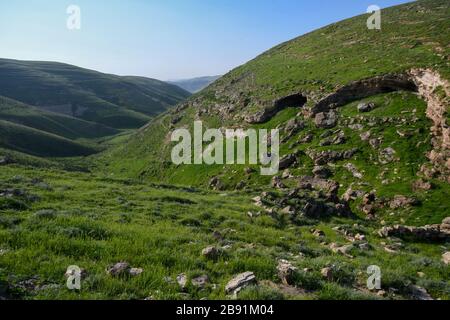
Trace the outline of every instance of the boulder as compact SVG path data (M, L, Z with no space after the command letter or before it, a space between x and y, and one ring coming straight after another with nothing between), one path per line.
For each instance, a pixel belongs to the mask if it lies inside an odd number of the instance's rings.
M130 267L129 263L125 262L119 262L107 268L106 273L112 276L120 276L128 273L130 269Z
M375 104L373 103L360 103L357 107L358 111L362 113L364 113L372 111L374 108L375 110Z
M205 258L213 260L217 259L220 255L220 253L221 253L219 249L213 246L209 246L202 250L202 254Z
M256 278L253 272L246 272L236 276L231 280L228 282L225 288L225 292L228 294L236 294L244 288L248 286L256 283Z
M277 267L278 275L284 285L292 285L295 279L295 276L297 272L297 268L292 265L289 261L285 260L280 260Z
M297 160L296 156L292 154L289 154L280 159L279 164L279 170L284 170L290 168Z
M315 119L315 123L317 127L322 128L332 128L336 126L338 121L337 115L335 111L332 111L328 112L323 112L316 114Z

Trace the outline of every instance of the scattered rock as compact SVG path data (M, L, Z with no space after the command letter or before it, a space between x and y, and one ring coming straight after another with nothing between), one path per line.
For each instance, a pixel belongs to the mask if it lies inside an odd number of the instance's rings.
M291 154L289 154L280 159L279 165L279 169L282 170L288 169L289 168L296 163L297 159L295 155Z
M307 135L300 139L299 139L298 143L300 144L303 144L312 142L312 141L314 137L312 134L307 134Z
M144 270L141 268L132 268L129 270L129 274L132 276L138 276L143 273Z
M328 267L321 269L321 275L326 279L329 281L331 281L333 278L333 272L332 268Z
M382 164L387 164L392 162L397 159L395 159L396 152L393 148L389 147L384 149L380 152L379 159Z
M205 288L209 282L209 277L206 275L201 275L203 276L196 277L191 280L192 285L198 288Z
M422 191L428 191L432 189L433 187L433 185L429 182L422 180L424 179L420 179L416 181L415 181L412 186L413 191L417 192Z
M357 107L358 111L362 113L363 113L369 112L375 109L375 104L373 103L360 103Z
M360 135L361 140L364 141L369 141L371 137L371 132L369 131L362 133Z
M225 288L225 292L228 294L236 294L244 288L252 284L256 284L256 278L253 272L246 272L238 275L228 282Z
M328 112L323 112L316 114L315 119L315 123L317 127L324 128L332 128L336 126L338 121L336 112L332 111Z
M445 253L442 256L442 261L445 263L443 264L449 265L450 263L450 251Z
M176 280L181 289L185 289L185 288L187 284L187 275L184 273L179 274L176 278Z
M312 151L308 151L307 154L314 162L316 166L325 165L329 163L333 163L338 161L350 159L358 152L358 148L354 148L354 149L343 151L336 151L332 150L328 151L322 151L316 152Z
M330 248L334 253L338 253L350 258L354 258L348 253L353 249L353 245L348 245L340 246L335 243L330 244Z
M128 273L128 272L130 269L130 265L126 262L119 262L108 268L107 269L106 271L109 275L114 276L119 276Z
M202 254L205 258L213 260L215 260L219 257L221 253L219 249L213 246L210 246L202 250Z
M325 233L322 231L318 229L312 229L311 232L314 236L318 238L321 238L325 237Z
M315 166L312 172L316 178L324 179L328 179L332 174L331 170L327 167L323 166Z
M209 184L210 188L214 189L212 190L217 190L219 191L224 190L224 186L221 180L217 177L213 177L210 181Z
M363 178L363 174L360 172L358 170L352 163L348 163L344 165L344 168L348 170L353 176L354 177L358 179L362 179Z
M344 194L343 193L342 199L347 202L352 201L354 201L364 196L364 192L359 190L353 190L352 188L348 188Z
M297 268L292 265L289 261L285 260L280 260L277 267L278 275L280 279L281 279L283 284L288 285L292 285L295 279L295 276L297 272Z
M389 206L391 209L395 209L402 208L409 206L415 206L419 204L419 202L417 199L413 198L409 198L405 196L401 195L398 195L394 197L394 199L389 202Z
M434 300L428 293L424 288L414 285L410 285L409 288L412 298L416 300Z
M282 189L286 188L286 187L279 176L276 176L272 178L271 186L275 188Z

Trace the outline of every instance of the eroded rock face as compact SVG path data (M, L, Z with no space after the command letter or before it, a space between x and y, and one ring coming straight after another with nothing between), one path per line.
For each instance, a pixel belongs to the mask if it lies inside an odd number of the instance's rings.
M246 272L238 275L228 282L225 288L225 292L228 294L236 294L244 288L252 284L256 284L256 278L253 272Z
M445 80L435 71L428 69L412 69L410 74L418 89L419 94L426 100L428 105L427 110L427 116L434 122L431 130L433 137L433 149L428 156L440 177L450 183L450 128L447 122L446 114L448 111L450 103L450 84Z
M354 101L363 99L367 97L383 93L387 93L395 91L416 91L416 85L409 75L405 74L394 74L392 75L385 75L353 82L339 89L322 100L312 109L312 114L315 115L319 113L329 111L331 106L334 108L342 106Z
M378 232L379 236L384 237L393 237L405 238L417 241L438 242L444 242L450 240L450 217L445 219L440 225L428 225L421 227L416 227L397 225L389 227L384 227Z
M307 98L303 95L298 93L296 94L290 95L273 101L272 105L264 107L262 111L260 111L255 114L246 116L245 121L250 124L258 124L267 122L269 120L279 112L289 107L295 107L302 108L307 101Z

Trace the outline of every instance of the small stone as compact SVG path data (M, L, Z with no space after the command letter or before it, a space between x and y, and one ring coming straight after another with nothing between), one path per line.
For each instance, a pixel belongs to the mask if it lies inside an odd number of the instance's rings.
M280 260L277 267L278 275L279 277L285 285L292 285L295 277L295 275L297 272L297 268L292 265L289 261L285 260Z
M183 273L179 274L176 278L176 280L178 284L181 288L182 289L184 289L186 287L187 281L187 277L185 273Z
M119 276L124 274L128 272L130 268L130 265L126 262L119 262L108 268L106 272L110 275L113 276Z
M204 288L209 283L209 279L207 275L203 275L192 279L191 282L193 286L200 288Z
M321 270L321 275L328 280L331 281L333 277L333 273L332 268L326 267Z
M220 254L220 250L217 248L213 246L210 246L202 250L202 254L205 258L214 260L218 258Z
M143 273L144 270L141 268L132 268L129 270L129 274L132 276L137 276Z
M445 263L443 264L449 265L450 263L450 251L445 253L442 256L442 261Z

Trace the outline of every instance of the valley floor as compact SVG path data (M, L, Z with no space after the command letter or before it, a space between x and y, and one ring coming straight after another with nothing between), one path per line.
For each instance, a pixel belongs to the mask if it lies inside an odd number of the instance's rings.
M325 221L305 220L291 221L287 215L261 213L251 199L260 193L225 192L218 193L191 188L145 184L130 180L119 180L83 173L32 168L15 165L0 166L0 299L227 299L233 297L225 293L226 284L237 275L246 272L253 272L258 282L240 291L237 297L243 299L416 299L424 298L450 299L450 269L442 261L442 254L450 249L449 244L420 243L392 238L383 239L378 236L379 223L361 218L331 218ZM72 264L84 269L80 291L67 290L65 272ZM372 265L380 266L382 290L367 290L367 268ZM104 270L118 262L127 262L139 275L124 274L115 277ZM283 259L289 270L297 270L283 284L276 269ZM215 250L202 251L209 246L214 246ZM349 238L359 233L359 240Z

